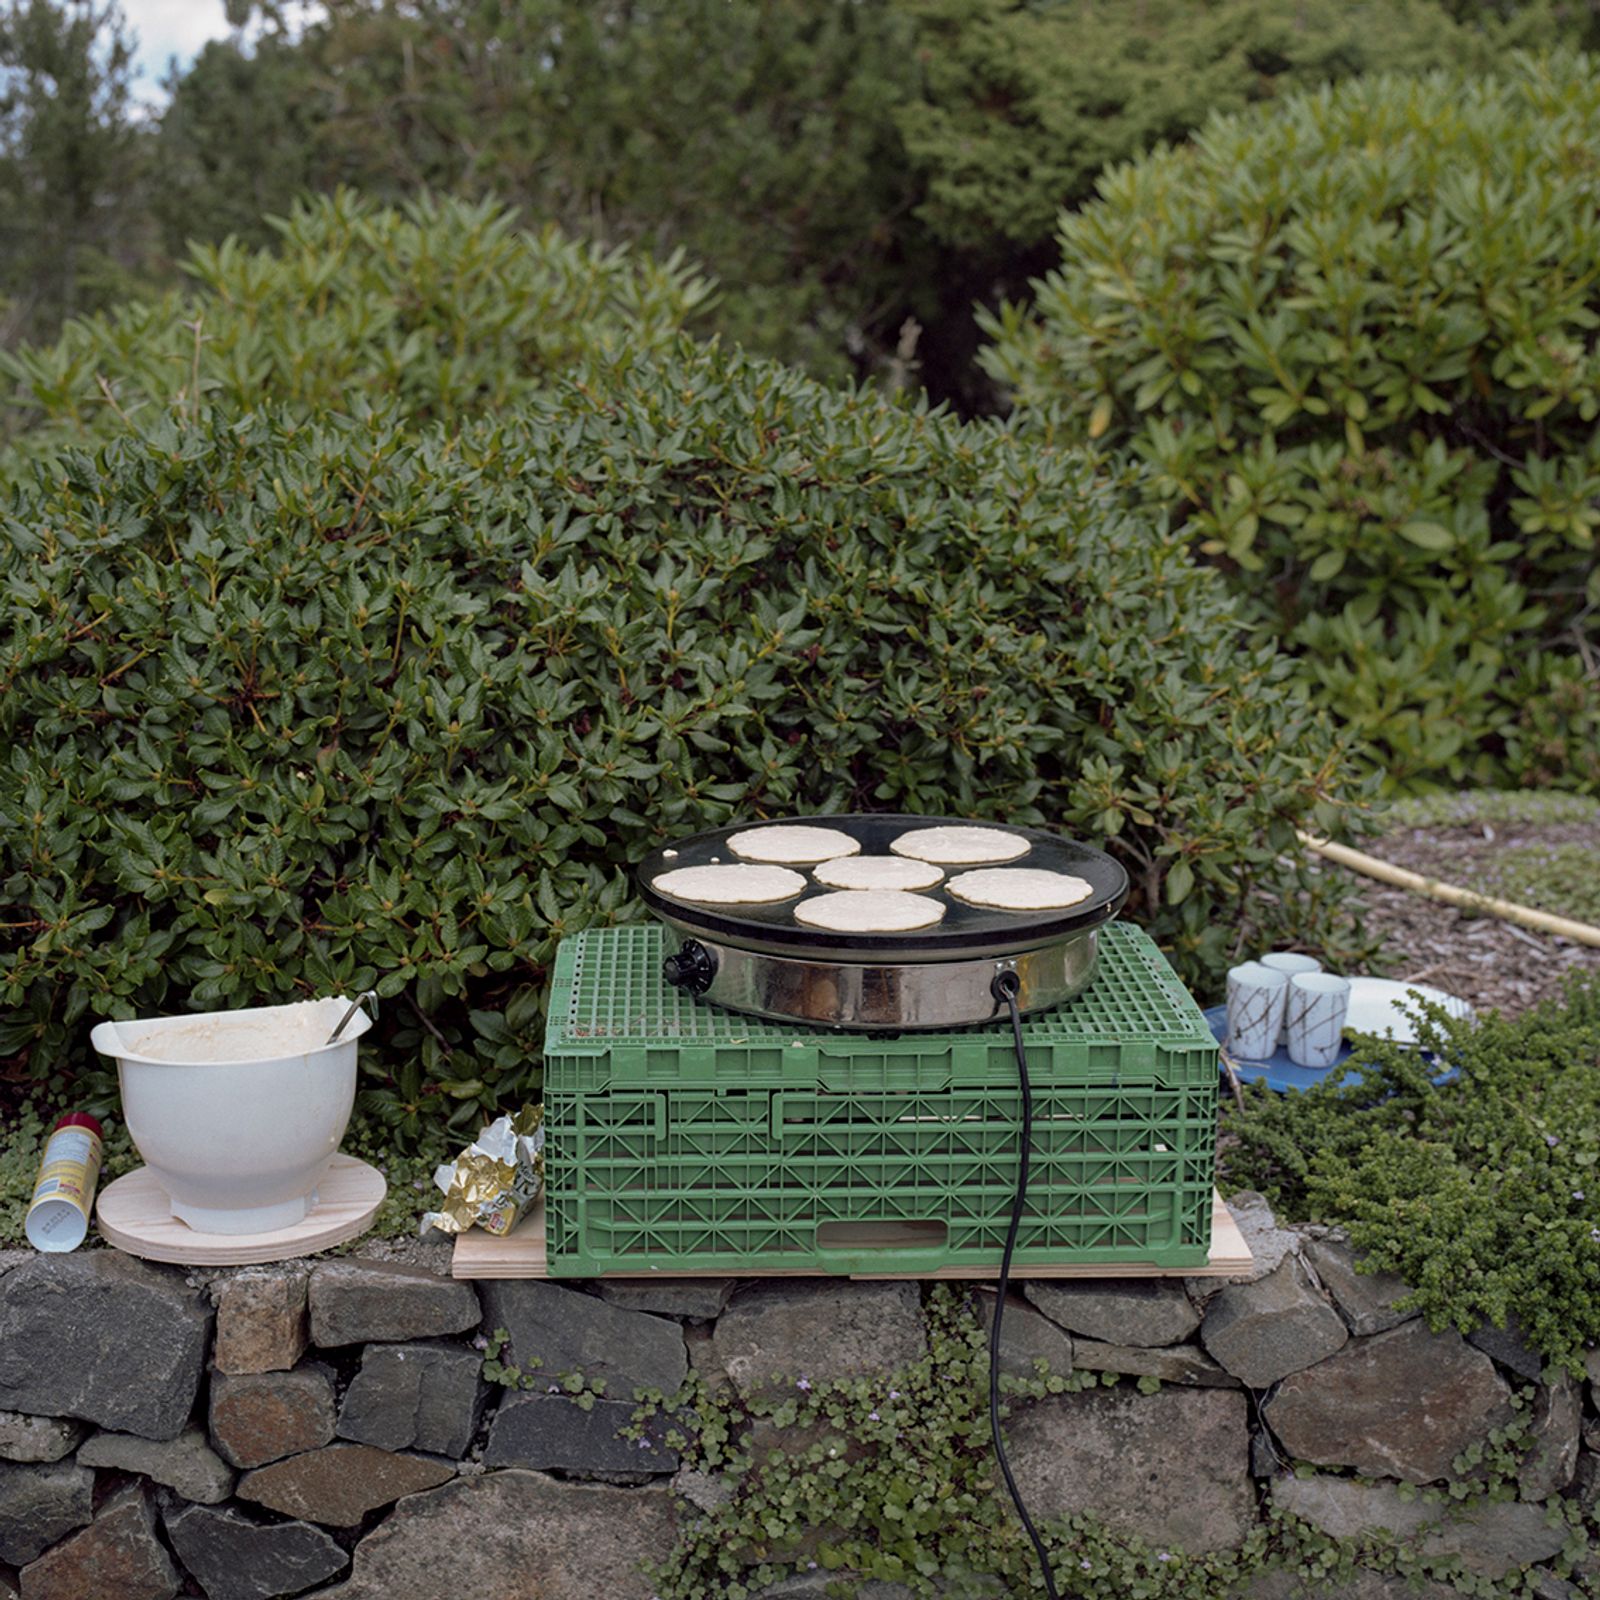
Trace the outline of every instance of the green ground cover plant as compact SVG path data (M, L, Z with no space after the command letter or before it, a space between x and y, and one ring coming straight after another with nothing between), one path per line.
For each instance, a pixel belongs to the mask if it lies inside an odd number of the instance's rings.
M553 227L525 231L510 210L492 203L423 199L388 208L343 190L294 204L285 217L268 220L275 247L248 250L232 240L192 247L184 265L196 288L69 323L55 344L0 353L0 376L13 386L0 394L0 477L26 459L176 415L191 418L210 408L238 419L274 403L309 414L367 406L394 408L415 420L455 422L514 405L597 349L669 345L711 295L711 285L675 257L660 260L575 242Z
M1379 820L1384 827L1408 827L1412 828L1531 824L1600 824L1600 797L1539 790L1527 791L1466 790L1453 794L1438 794L1401 798L1384 807Z
M1506 848L1482 864L1475 887L1496 896L1585 922L1600 923L1600 851L1594 843L1571 842L1554 844L1536 843Z
M0 1110L0 1248L26 1245L24 1226L45 1142L61 1111L78 1107L53 1104L43 1097L26 1099L14 1107ZM108 1120L101 1122L105 1137L99 1183L101 1187L140 1165L124 1127Z
M1592 152L1600 123L1600 81L1591 58L1512 56L1494 78L1372 76L1208 123L1192 144L1105 171L1096 202L1060 219L1061 265L1038 283L1036 308L1012 307L986 322L995 342L985 359L1037 436L1093 437L1150 465L1156 493L1202 549L1230 571L1263 625L1297 651L1316 694L1368 743L1394 786L1489 784L1600 789L1600 691L1584 647L1600 592L1595 529L1600 520L1600 363L1593 332L1600 320L1600 227Z
M1510 1020L1496 1013L1475 1022L1451 1019L1429 1006L1418 1052L1368 1040L1351 1059L1359 1078L1343 1088L1326 1081L1302 1093L1279 1096L1253 1085L1242 1112L1227 1114L1223 1174L1229 1184L1263 1191L1286 1218L1341 1224L1372 1269L1401 1273L1433 1328L1503 1326L1512 1314L1550 1364L1580 1371L1582 1346L1600 1344L1600 1013L1600 979L1575 980L1567 997ZM1434 1085L1437 1066L1426 1051L1459 1069L1455 1082Z
M926 1304L928 1355L900 1372L815 1384L802 1373L773 1374L769 1386L748 1395L694 1373L679 1395L637 1393L632 1437L645 1450L666 1443L719 1492L703 1515L685 1509L677 1548L651 1576L661 1600L753 1600L784 1578L798 1577L821 1596L850 1600L876 1581L954 1600L988 1600L1043 1592L1032 1552L1003 1489L989 1440L987 1312L965 1288L932 1285ZM1192 1552L1121 1534L1085 1514L1042 1521L1060 1594L1097 1600L1228 1600L1256 1591L1330 1600L1377 1585L1379 1573L1487 1599L1531 1595L1543 1578L1514 1571L1497 1583L1379 1533L1338 1540L1273 1509L1236 1551ZM1415 1491L1447 1517L1452 1503L1513 1499L1522 1460L1534 1438L1528 1424L1533 1391L1528 1387L1513 1397L1514 1421L1454 1461L1451 1480ZM1096 1388L1159 1389L1158 1381L1082 1371L1055 1374L1041 1361L1031 1377L1001 1377L1005 1411ZM1567 1526L1568 1546L1549 1566L1563 1577L1588 1550L1595 1526L1575 1501L1559 1501L1548 1510ZM528 1386L528 1373L504 1364L505 1342L497 1334L486 1354L485 1374L513 1388ZM563 1374L560 1387L581 1401L587 1388L580 1374Z
M670 360L631 352L488 422L427 430L381 414L315 423L284 413L160 420L93 451L71 451L15 488L0 520L0 1003L0 1050L16 1079L58 1086L91 1066L85 1037L95 1016L258 1003L376 986L385 1001L363 1105L404 1139L535 1093L547 968L561 935L636 913L627 868L658 842L735 818L872 808L1002 817L1105 841L1134 878L1130 910L1193 980L1226 964L1238 941L1299 938L1354 958L1339 882L1307 868L1294 829L1339 834L1354 821L1344 758L1271 647L1251 647L1221 581L1075 453L1025 448L1005 430L819 385L790 370L686 342Z

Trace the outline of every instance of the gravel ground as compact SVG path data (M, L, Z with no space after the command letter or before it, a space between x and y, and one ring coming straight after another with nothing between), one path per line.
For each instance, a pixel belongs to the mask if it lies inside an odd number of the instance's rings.
M1368 929L1383 939L1387 956L1382 975L1428 984L1462 997L1481 1010L1496 1008L1513 1015L1562 992L1567 974L1581 970L1600 971L1600 949L1532 931L1498 919L1466 913L1416 894L1360 876ZM1482 823L1463 827L1408 828L1393 832L1362 848L1379 859L1459 887L1477 890L1483 865L1498 851L1525 845L1587 843L1595 849L1596 872L1600 872L1600 823Z

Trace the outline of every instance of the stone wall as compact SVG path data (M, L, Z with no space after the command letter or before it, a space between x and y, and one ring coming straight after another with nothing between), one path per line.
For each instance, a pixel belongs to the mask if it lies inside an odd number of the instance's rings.
M515 1360L607 1380L608 1396L677 1388L691 1367L747 1392L785 1373L818 1382L901 1369L926 1350L919 1285L769 1282L457 1283L426 1267L351 1259L205 1275L149 1265L108 1250L22 1259L0 1278L0 1590L34 1600L252 1600L303 1594L351 1600L649 1600L639 1562L663 1555L717 1486L682 1468L661 1427L627 1441L628 1398L577 1399L553 1386L513 1391L483 1380L485 1335L505 1328ZM1237 1281L1113 1280L1030 1284L1008 1309L1006 1363L1163 1379L1153 1394L1119 1382L1019 1405L1008 1427L1016 1474L1040 1518L1087 1511L1113 1531L1197 1553L1238 1549L1275 1506L1339 1538L1385 1528L1427 1557L1455 1557L1466 1575L1499 1579L1525 1571L1544 1600L1600 1583L1600 1561L1566 1583L1550 1572L1567 1535L1547 1515L1561 1498L1600 1512L1600 1436L1594 1383L1540 1383L1540 1365L1511 1331L1436 1335L1393 1307L1403 1285L1358 1274L1339 1239L1278 1229L1257 1198L1234 1201L1258 1257L1253 1275ZM1407 1488L1446 1478L1455 1456L1510 1419L1513 1386L1539 1383L1518 1499L1478 1499L1451 1515ZM1361 1570L1323 1595L1396 1596L1419 1591ZM1285 1600L1298 1586L1272 1573L1253 1580L1251 1600ZM820 1574L769 1587L771 1600L820 1595ZM890 1600L904 1591L873 1583L859 1593Z

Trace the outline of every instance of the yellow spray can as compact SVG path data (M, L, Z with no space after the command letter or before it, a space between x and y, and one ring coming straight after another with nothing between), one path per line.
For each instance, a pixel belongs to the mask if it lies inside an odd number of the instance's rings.
M68 1113L58 1120L46 1143L24 1230L30 1243L43 1252L72 1251L86 1236L102 1157L103 1135L98 1120L84 1113Z

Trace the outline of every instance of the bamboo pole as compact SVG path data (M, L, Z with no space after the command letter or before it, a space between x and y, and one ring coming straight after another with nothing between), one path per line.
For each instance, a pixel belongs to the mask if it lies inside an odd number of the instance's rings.
M1297 829L1299 841L1316 854L1371 877L1451 905L1487 914L1541 932L1556 935L1600 949L1600 927L1452 886L1396 866L1352 848L1326 840L1321 840Z

